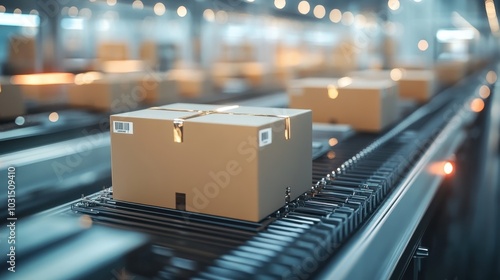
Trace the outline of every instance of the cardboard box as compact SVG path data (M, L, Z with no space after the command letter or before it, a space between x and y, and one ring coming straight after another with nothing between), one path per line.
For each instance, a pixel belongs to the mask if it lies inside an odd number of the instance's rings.
M435 66L435 69L438 81L443 85L447 86L455 84L467 75L468 67L468 60L460 60L446 60L438 61Z
M323 123L349 124L357 131L379 132L397 120L399 115L398 104L398 93L397 84L390 80L375 80L353 79L345 77L340 79L316 78L312 78L292 81L288 90L290 108L311 109L313 112L313 121Z
M35 72L36 68L36 37L14 36L9 38L8 57L8 64L15 73L31 73Z
M312 179L311 142L312 127L311 112L307 110L228 106L185 104L179 103L166 106L115 115L111 115L112 182L113 180L113 199L257 222L283 207L286 188L291 186L291 199L294 199L310 189Z
M213 92L209 81L207 77L203 71L196 69L174 69L168 72L168 78L175 82L176 87L178 95L182 97L189 98L197 98L202 96L209 95Z
M257 88L259 87L268 89L271 88L276 88L281 83L274 78L275 73L273 73L270 67L258 62L239 62L237 63L215 63L212 72L214 83L218 88L224 88L229 81L233 79L239 79L244 80L247 85L251 88Z
M121 60L128 60L129 58L129 52L127 43L121 42L103 42L98 45L97 53L97 57L100 61Z
M140 59L144 60L148 65L150 67L153 69L157 69L158 67L158 60L159 62L158 55L158 51L157 44L154 42L150 41L146 41L141 43L140 47L139 54Z
M195 69L177 69L166 72L146 72L127 75L128 79L136 81L139 87L139 90L145 94L144 102L147 104L159 104L163 105L178 102L183 98L196 98L210 94L212 91L210 88L209 83L205 75L202 71Z
M168 77L165 73L151 73L149 74L143 74L137 81L140 91L144 92L144 97L143 102L150 105L155 104L167 104L176 102L180 101L176 82Z
M10 84L2 79L0 82L0 120L10 120L15 118L21 115L25 114L25 106L23 97L20 86Z
M100 64L99 69L101 72L113 74L127 74L144 72L148 70L148 65L144 61L140 60L111 60L107 61L102 61Z
M65 104L67 101L66 93L68 85L74 83L74 75L70 73L39 73L35 74L15 75L10 78L12 84L19 85L25 99L37 102L37 103L54 104Z
M82 83L71 85L68 90L69 105L80 106L91 108L95 110L110 112L122 112L137 109L141 102L145 99L146 95L145 91L138 85L137 80L133 80L125 78L121 75L107 75L103 76L99 76L96 80L89 79Z
M67 102L66 93L68 86L67 84L47 84L45 85L20 85L21 89L26 100L30 100L42 104L64 104Z
M437 90L437 85L435 72L431 70L409 70L397 68L390 70L371 70L357 71L349 73L349 77L378 80L391 79L397 82L399 87L399 96L403 99L410 99L422 103L430 100Z

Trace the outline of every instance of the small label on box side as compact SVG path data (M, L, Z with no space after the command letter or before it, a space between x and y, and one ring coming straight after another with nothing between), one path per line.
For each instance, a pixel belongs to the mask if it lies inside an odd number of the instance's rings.
M133 123L131 122L125 122L117 121L113 121L113 132L116 133L129 134L133 134Z
M271 128L267 128L259 131L259 147L262 147L272 143L272 130Z

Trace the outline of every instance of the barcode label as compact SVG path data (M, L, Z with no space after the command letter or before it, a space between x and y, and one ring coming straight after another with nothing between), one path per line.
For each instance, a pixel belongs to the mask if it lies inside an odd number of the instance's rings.
M114 133L133 134L133 123L131 122L125 122L117 121L113 121L113 131Z
M271 128L267 128L259 131L259 147L261 147L272 143L272 130Z

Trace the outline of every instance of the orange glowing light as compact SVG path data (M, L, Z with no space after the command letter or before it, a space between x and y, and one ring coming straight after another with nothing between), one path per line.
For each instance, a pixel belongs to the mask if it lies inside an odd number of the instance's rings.
M335 138L330 138L328 142L331 147L332 145L332 147L338 144L338 140Z
M330 13L329 17L332 22L335 23L339 23L341 21L342 17L342 13L341 11L337 9L333 9Z
M324 6L322 5L318 5L314 8L313 12L314 16L319 19L321 19L326 15L326 11Z
M426 51L428 49L429 45L429 43L425 40L420 40L417 45L418 49L421 51Z
M336 156L335 152L333 151L329 151L327 154L328 159L334 159Z
M450 162L446 162L443 167L443 170L444 174L449 175L453 172L454 168L452 163Z
M215 15L214 11L210 9L206 9L203 13L203 16L207 21L211 22L215 21Z
M11 77L11 83L18 85L40 85L61 84L68 84L73 83L74 79L74 75L70 73L41 73L39 74L34 74L16 75Z
M470 107L472 111L478 113L482 111L484 109L485 105L484 101L483 100L479 98L476 98L471 102Z
M390 71L390 76L393 81L398 81L402 79L403 75L403 74L402 70L398 68L395 68Z
M337 83L340 88L346 87L352 84L353 81L351 77L346 77L348 76L344 77L343 77L337 80Z
M92 72L81 73L76 75L74 79L74 83L77 85L89 84L97 80L102 79L102 75L103 76L100 72L90 71Z
M154 12L157 16L161 16L165 14L166 10L166 8L164 4L160 2L159 2L155 4L153 8Z
M342 21L342 24L349 26L353 24L354 22L354 14L352 12L348 11L347 11L343 13L341 23Z
M186 7L182 6L181 6L177 9L177 13L179 17L184 17L186 16L188 11Z
M389 0L388 3L388 7L393 11L395 11L399 9L400 7L400 2L397 0Z
M428 168L428 172L431 174L439 176L443 176L452 174L454 171L454 165L452 161L447 160L445 161L441 161L432 163Z
M338 91L334 85L328 85L327 90L328 90L328 94L329 98L334 99L336 99L337 98L339 94Z
M488 83L493 84L497 81L497 76L496 72L492 71L489 71L486 76L486 80Z
M283 9L286 5L286 0L275 0L274 3L275 7L279 9Z
M310 5L309 2L305 1L300 1L302 2L299 2L298 6L298 10L300 13L305 15L305 14L309 13L310 9Z
M485 99L489 97L491 92L489 87L485 85L482 85L479 90L479 94L481 98Z
M59 120L59 116L57 112L52 112L49 116L49 121L53 122L57 122Z
M106 61L102 63L102 68L103 72L110 73L120 73L139 72L144 71L146 67L145 66L144 62L141 60L112 60L110 61Z

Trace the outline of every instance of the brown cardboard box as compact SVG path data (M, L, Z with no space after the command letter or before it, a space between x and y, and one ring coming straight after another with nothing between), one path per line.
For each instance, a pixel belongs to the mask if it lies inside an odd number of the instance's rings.
M215 105L203 105L178 103L162 107L120 114L111 116L112 129L111 134L113 194L115 199L143 204L177 209L251 221L259 221L283 206L286 187L291 187L291 199L294 199L310 189L312 177L311 152L312 131L311 112L306 110L230 106L225 108ZM285 129L287 125L285 116L289 117L289 129ZM174 126L182 120L182 126ZM197 115L201 111L206 113Z
M180 96L188 98L195 98L211 94L213 90L212 90L209 82L204 72L200 70L196 69L174 69L168 72L168 78L175 82L178 94Z
M118 74L119 73L124 74L144 72L148 70L148 66L145 61L139 60L111 60L107 61L103 61L100 63L99 70L105 73L114 73Z
M12 84L19 85L25 98L25 99L34 101L39 103L64 104L67 102L66 94L67 86L74 82L74 75L70 73L40 73L36 74L15 75L11 77Z
M260 87L265 88L273 88L279 86L279 82L274 78L274 74L270 67L266 67L264 64L257 62L239 62L237 63L215 63L213 69L212 73L215 85L220 88L223 88L228 81L232 79L243 79L249 87L254 88Z
M44 85L20 85L25 99L34 101L38 103L47 104L64 104L67 102L65 94L68 87L68 84L46 84Z
M91 108L96 110L114 112L122 112L136 109L146 96L145 92L138 84L137 80L133 80L125 78L121 75L106 75L97 77L95 80L90 79L82 83L71 85L68 90L69 104L75 106L82 106Z
M35 72L36 64L36 41L35 37L18 36L14 36L9 39L9 46L8 63L11 68L17 73L31 73Z
M355 130L362 131L377 132L382 130L397 120L399 114L398 109L398 97L397 84L390 80L373 80L353 79L346 77L339 79L317 78L312 78L293 81L288 90L290 103L289 104L290 108L313 109L313 122L346 124L351 125Z
M397 82L399 87L399 96L403 99L410 99L419 102L427 102L436 92L436 79L434 71L430 70L409 70L397 68L390 70L371 70L357 71L349 73L349 77L378 80L391 79Z
M218 62L220 63L214 63L212 71L211 71L214 84L217 88L224 88L224 87L229 80L233 78L238 78L243 79L243 76L239 67L236 66L239 64L233 63L222 63Z
M147 104L167 104L171 103L178 102L180 99L176 82L168 77L167 73L156 72L154 73L142 73L141 77L138 77L137 81L139 88L139 90L145 94L143 102Z
M456 83L467 75L468 67L468 60L460 60L448 60L438 61L435 66L436 74L438 79L441 84L448 86Z
M129 58L129 53L128 46L126 43L122 42L103 42L98 45L97 53L97 57L100 61L119 60L128 60Z
M154 42L150 41L146 41L142 43L141 42L139 54L140 59L144 60L148 65L150 67L153 69L157 69L159 60L158 57L158 51L157 44Z
M139 90L145 94L144 102L147 104L168 104L178 102L183 98L195 98L210 94L212 92L205 75L202 71L195 69L175 69L167 72L146 72L127 75L128 79L137 81L139 88Z
M0 119L4 120L8 120L13 119L25 113L25 106L20 86L16 85L13 85L2 79L0 79Z

